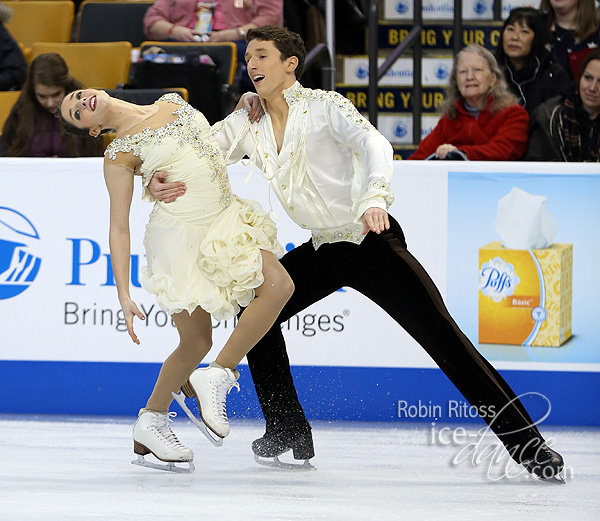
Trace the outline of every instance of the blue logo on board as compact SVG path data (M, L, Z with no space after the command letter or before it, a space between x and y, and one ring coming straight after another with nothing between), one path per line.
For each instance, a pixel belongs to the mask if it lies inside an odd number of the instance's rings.
M401 122L400 122L395 127L393 132L396 137L401 138L405 137L408 133L407 125L405 123Z
M435 71L435 75L438 79L442 80L446 80L448 77L450 72L448 67L444 64L440 64Z
M357 68L355 73L357 78L362 79L368 78L369 74L369 70L368 66L363 65L359 65Z
M7 299L18 295L26 290L35 279L38 274L41 264L41 258L28 251L40 238L38 232L33 224L26 216L15 210L5 207L0 207L0 299Z
M487 6L486 2L482 0L479 0L474 3L473 8L476 14L480 15L484 14L487 10Z
M395 9L398 14L403 14L407 13L409 9L409 4L405 1L401 1L396 4L396 8Z

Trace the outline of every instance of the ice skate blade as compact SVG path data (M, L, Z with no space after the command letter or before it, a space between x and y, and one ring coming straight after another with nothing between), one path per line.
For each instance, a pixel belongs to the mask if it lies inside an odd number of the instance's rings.
M156 463L147 461L143 456L139 455L138 456L137 460L131 461L131 464L143 467L177 473L189 473L194 472L195 468L193 462L180 462L187 464L189 467L181 467L177 466L175 462L166 462L163 464Z
M184 411L190 419L205 436L212 444L219 447L223 445L223 439L214 435L210 429L192 413L185 402L185 396L183 392L177 393L171 392L174 398Z
M299 464L283 462L279 460L278 456L271 458L263 458L255 454L254 458L257 463L261 465L273 468L278 468L286 470L297 471L314 471L318 469L311 464L309 459L305 460L303 464L297 463Z
M544 478L537 476L535 477L540 481L558 485L565 485L566 483L565 479L559 474L557 474L557 475L550 478Z

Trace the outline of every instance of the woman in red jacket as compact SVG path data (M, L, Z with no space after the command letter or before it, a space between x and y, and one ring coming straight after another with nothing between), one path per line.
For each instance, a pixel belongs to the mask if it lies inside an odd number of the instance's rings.
M423 139L415 153L408 159L446 159L464 156L470 160L484 161L488 160L507 161L521 159L526 147L529 117L525 109L519 105L515 96L509 92L506 82L493 55L480 45L472 44L461 50L455 58L447 93L447 98L441 108L443 115L431 133Z

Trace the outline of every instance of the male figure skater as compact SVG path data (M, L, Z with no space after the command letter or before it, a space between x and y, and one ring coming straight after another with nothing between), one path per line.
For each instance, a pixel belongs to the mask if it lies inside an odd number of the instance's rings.
M286 254L281 260L297 288L272 328L247 356L255 386L266 421L266 434L252 443L253 452L260 457L273 458L291 449L295 459L309 459L314 456L311 429L296 395L280 325L294 315L343 286L352 287L379 305L421 345L469 402L481 411L495 411L500 414L483 416L515 460L541 479L556 479L563 468L563 458L550 448L511 388L492 366L486 361L454 322L431 278L408 250L401 227L386 211L393 200L389 185L392 174L392 146L340 93L303 88L297 79L301 76L306 52L302 40L298 35L280 27L266 26L248 31L246 57L248 72L266 112L259 122L251 122L245 110L237 111L213 127L218 144L231 164L247 155L257 165L293 221L312 232L312 239ZM158 174L149 187L158 199L169 202L183 193L183 185L176 183L161 183Z

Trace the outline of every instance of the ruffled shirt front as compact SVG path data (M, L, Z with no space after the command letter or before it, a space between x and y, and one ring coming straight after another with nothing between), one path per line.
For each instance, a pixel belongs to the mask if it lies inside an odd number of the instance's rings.
M336 92L308 89L297 82L283 92L289 111L282 148L278 154L271 119L268 113L257 123L250 123L245 110L239 110L213 126L213 133L221 150L226 151L225 159L230 165L247 155L260 170L288 214L299 226L311 230L315 249L324 243L347 241L359 244L364 238L361 217L367 209L374 207L386 210L393 201L390 185L393 169L393 150L387 139L360 114L349 100Z

